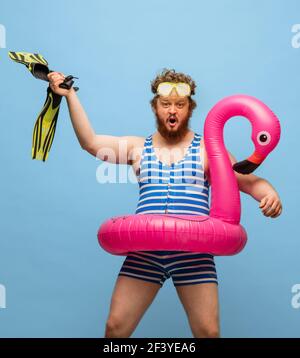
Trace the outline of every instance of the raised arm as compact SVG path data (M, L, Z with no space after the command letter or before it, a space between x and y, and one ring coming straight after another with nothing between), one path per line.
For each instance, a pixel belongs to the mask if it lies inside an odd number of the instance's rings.
M53 72L48 75L50 86L53 91L58 94L66 97L72 124L79 142L82 148L99 159L118 164L132 164L139 151L139 148L143 147L144 138L132 136L121 136L99 135L95 133L83 108L73 88L69 90L59 88L59 84L63 82L64 78L63 74L57 72Z

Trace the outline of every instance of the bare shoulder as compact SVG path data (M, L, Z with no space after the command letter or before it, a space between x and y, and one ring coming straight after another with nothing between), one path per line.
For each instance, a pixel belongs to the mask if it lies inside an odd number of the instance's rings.
M145 137L131 136L129 137L127 137L129 145L129 152L128 154L129 164L133 165L134 167L138 167L139 165L143 150L144 147Z
M129 137L127 138L129 138L132 145L132 148L139 148L139 147L143 148L145 140L145 137L131 136Z
M131 136L127 137L123 137L126 138L128 142L129 150L130 151L136 155L139 154L141 154L143 150L145 139L145 137Z

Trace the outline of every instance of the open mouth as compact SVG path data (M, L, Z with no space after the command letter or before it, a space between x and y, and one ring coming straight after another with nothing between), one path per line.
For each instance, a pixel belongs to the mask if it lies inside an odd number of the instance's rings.
M176 122L177 122L176 118L172 117L171 118L170 117L168 121L170 126L175 126Z

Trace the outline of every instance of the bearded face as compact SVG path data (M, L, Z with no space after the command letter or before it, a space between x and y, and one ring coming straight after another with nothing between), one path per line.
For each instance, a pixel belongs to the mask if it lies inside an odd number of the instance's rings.
M191 115L190 107L188 98L179 96L176 93L169 96L160 96L157 100L156 107L154 111L156 118L156 123L158 132L166 139L172 141L177 141L184 137L187 132L189 128L189 123Z

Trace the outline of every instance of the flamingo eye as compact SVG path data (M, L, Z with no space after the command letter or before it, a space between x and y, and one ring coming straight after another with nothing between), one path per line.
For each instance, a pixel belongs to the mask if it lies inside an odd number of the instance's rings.
M269 144L271 140L271 136L269 132L265 131L262 131L257 134L257 140L260 145L265 145Z

